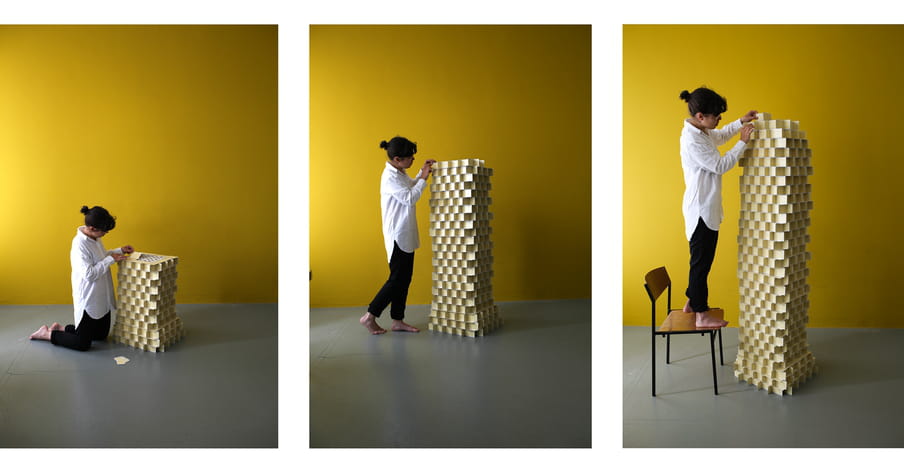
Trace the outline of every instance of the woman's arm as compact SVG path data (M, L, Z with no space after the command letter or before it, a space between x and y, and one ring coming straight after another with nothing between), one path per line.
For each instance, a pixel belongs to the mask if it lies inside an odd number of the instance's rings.
M400 179L390 178L384 184L383 191L402 204L412 206L419 200L426 185L426 180L420 178L413 180L409 180L410 184L400 181Z
M743 125L740 119L732 122L719 129L709 130L709 134L717 146L724 144L736 134L738 133Z
M82 247L78 247L73 250L71 254L71 263L73 272L81 274L81 277L92 282L96 281L102 276L108 273L110 265L116 262L117 258L124 258L124 256L117 254L109 254L99 261L95 262L92 253L88 248Z
M737 120L718 130L711 130L709 134L717 143L717 145L721 145L728 141L732 137L741 130L744 125L756 119L757 111L755 110L751 110Z
M721 175L733 168L742 154L753 131L753 126L748 124L741 127L741 139L723 156L720 155L717 149L699 142L694 142L690 143L687 149L687 153L690 160L697 165L710 172Z
M116 248L105 252L107 255L118 254L122 254L126 255L130 254L134 252L134 248L130 245L125 245L120 248Z
M426 180L432 172L432 166L436 161L431 159L427 160L419 172L417 178L413 179L404 174L389 175L382 184L382 191L389 194L393 198L402 204L412 206L419 200L426 185Z

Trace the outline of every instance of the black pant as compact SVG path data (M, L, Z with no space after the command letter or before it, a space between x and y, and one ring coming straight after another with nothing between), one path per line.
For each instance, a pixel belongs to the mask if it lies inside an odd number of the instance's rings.
M368 308L368 312L379 318L384 309L391 303L390 315L392 319L403 320L409 286L413 275L414 253L403 252L394 241L394 248L389 262L390 276L376 295Z
M690 267L686 295L690 300L690 306L696 312L704 312L709 310L707 277L711 269L715 254L718 238L718 232L708 228L701 217L689 242L690 254Z
M51 334L51 341L53 344L81 351L85 351L89 349L92 341L105 340L109 332L110 326L111 316L109 312L99 319L92 318L87 312L84 312L77 329L74 325L69 325L65 326L64 331L53 331Z

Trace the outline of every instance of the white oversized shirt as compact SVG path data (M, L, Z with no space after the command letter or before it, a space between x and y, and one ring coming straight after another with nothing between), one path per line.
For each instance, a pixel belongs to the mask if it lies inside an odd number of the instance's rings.
M381 178L381 205L384 241L388 260L391 260L394 242L398 243L400 249L405 252L411 253L419 247L419 237L416 218L416 204L426 186L426 181L422 179L413 179L404 172L397 169L387 162Z
M110 266L114 263L112 253L122 253L121 249L106 251L100 239L95 240L86 235L81 231L86 227L80 226L73 240L70 254L72 287L75 327L79 324L83 312L87 312L90 317L96 319L102 318L107 312L111 312L111 329L115 321L115 300Z
M697 225L698 219L702 218L707 227L712 230L718 231L723 215L721 191L722 185L722 175L734 167L746 146L741 140L721 157L717 147L723 144L740 131L742 124L739 119L717 130L709 130L707 134L695 127L688 118L684 123L680 139L680 152L686 187L683 199L683 212L685 220L686 238L690 240Z

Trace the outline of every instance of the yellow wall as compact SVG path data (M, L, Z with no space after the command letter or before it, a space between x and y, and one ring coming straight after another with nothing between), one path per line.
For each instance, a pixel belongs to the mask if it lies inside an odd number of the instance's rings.
M0 272L0 304L71 304L69 248L77 226L84 222L79 210L83 204L105 206L117 219L117 228L103 239L108 248L130 243L138 250L180 256L178 303L246 302L277 302L277 28L273 26L4 26L0 28L0 204L4 229L0 234L3 263Z
M494 170L492 196L494 259L494 298L500 300L590 298L590 272L591 32L589 26L312 26L310 37L311 95L310 132L311 306L366 306L389 274L382 240L379 183L387 156L378 143L400 134L418 143L415 168L428 159L480 158ZM416 206L422 248L416 252L414 277L409 294L409 304L429 304L431 284L428 190Z
M904 318L898 313L900 270L902 265L900 209L904 171L904 152L896 140L900 133L900 112L904 107L904 67L899 50L904 41L904 26L752 26L634 26L623 29L623 176L624 180L623 275L624 324L649 325L649 302L642 285L645 271L665 264L676 288L672 303L679 308L684 302L689 258L681 208L684 186L678 144L683 119L688 117L686 103L678 99L679 92L706 84L728 99L728 112L723 115L723 124L753 109L772 113L774 118L799 120L808 137L815 174L810 177L814 207L810 214L810 327L904 327ZM723 177L724 219L710 282L710 305L726 307L728 319L738 322L737 245L740 169L735 168Z

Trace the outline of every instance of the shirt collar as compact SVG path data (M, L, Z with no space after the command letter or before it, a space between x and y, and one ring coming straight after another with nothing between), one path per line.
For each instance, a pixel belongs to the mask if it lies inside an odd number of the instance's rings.
M698 128L691 123L691 118L687 118L684 122L684 126L686 130L688 130L692 132L696 132L697 134L707 136L707 133L704 133L704 131Z
M386 164L385 163L387 169L393 171L397 173L402 173L400 170L393 166L392 165L391 163L387 161Z
M94 242L95 240L86 235L82 230L82 229L87 227L85 226L79 226L77 230L77 236L81 236L81 239Z

